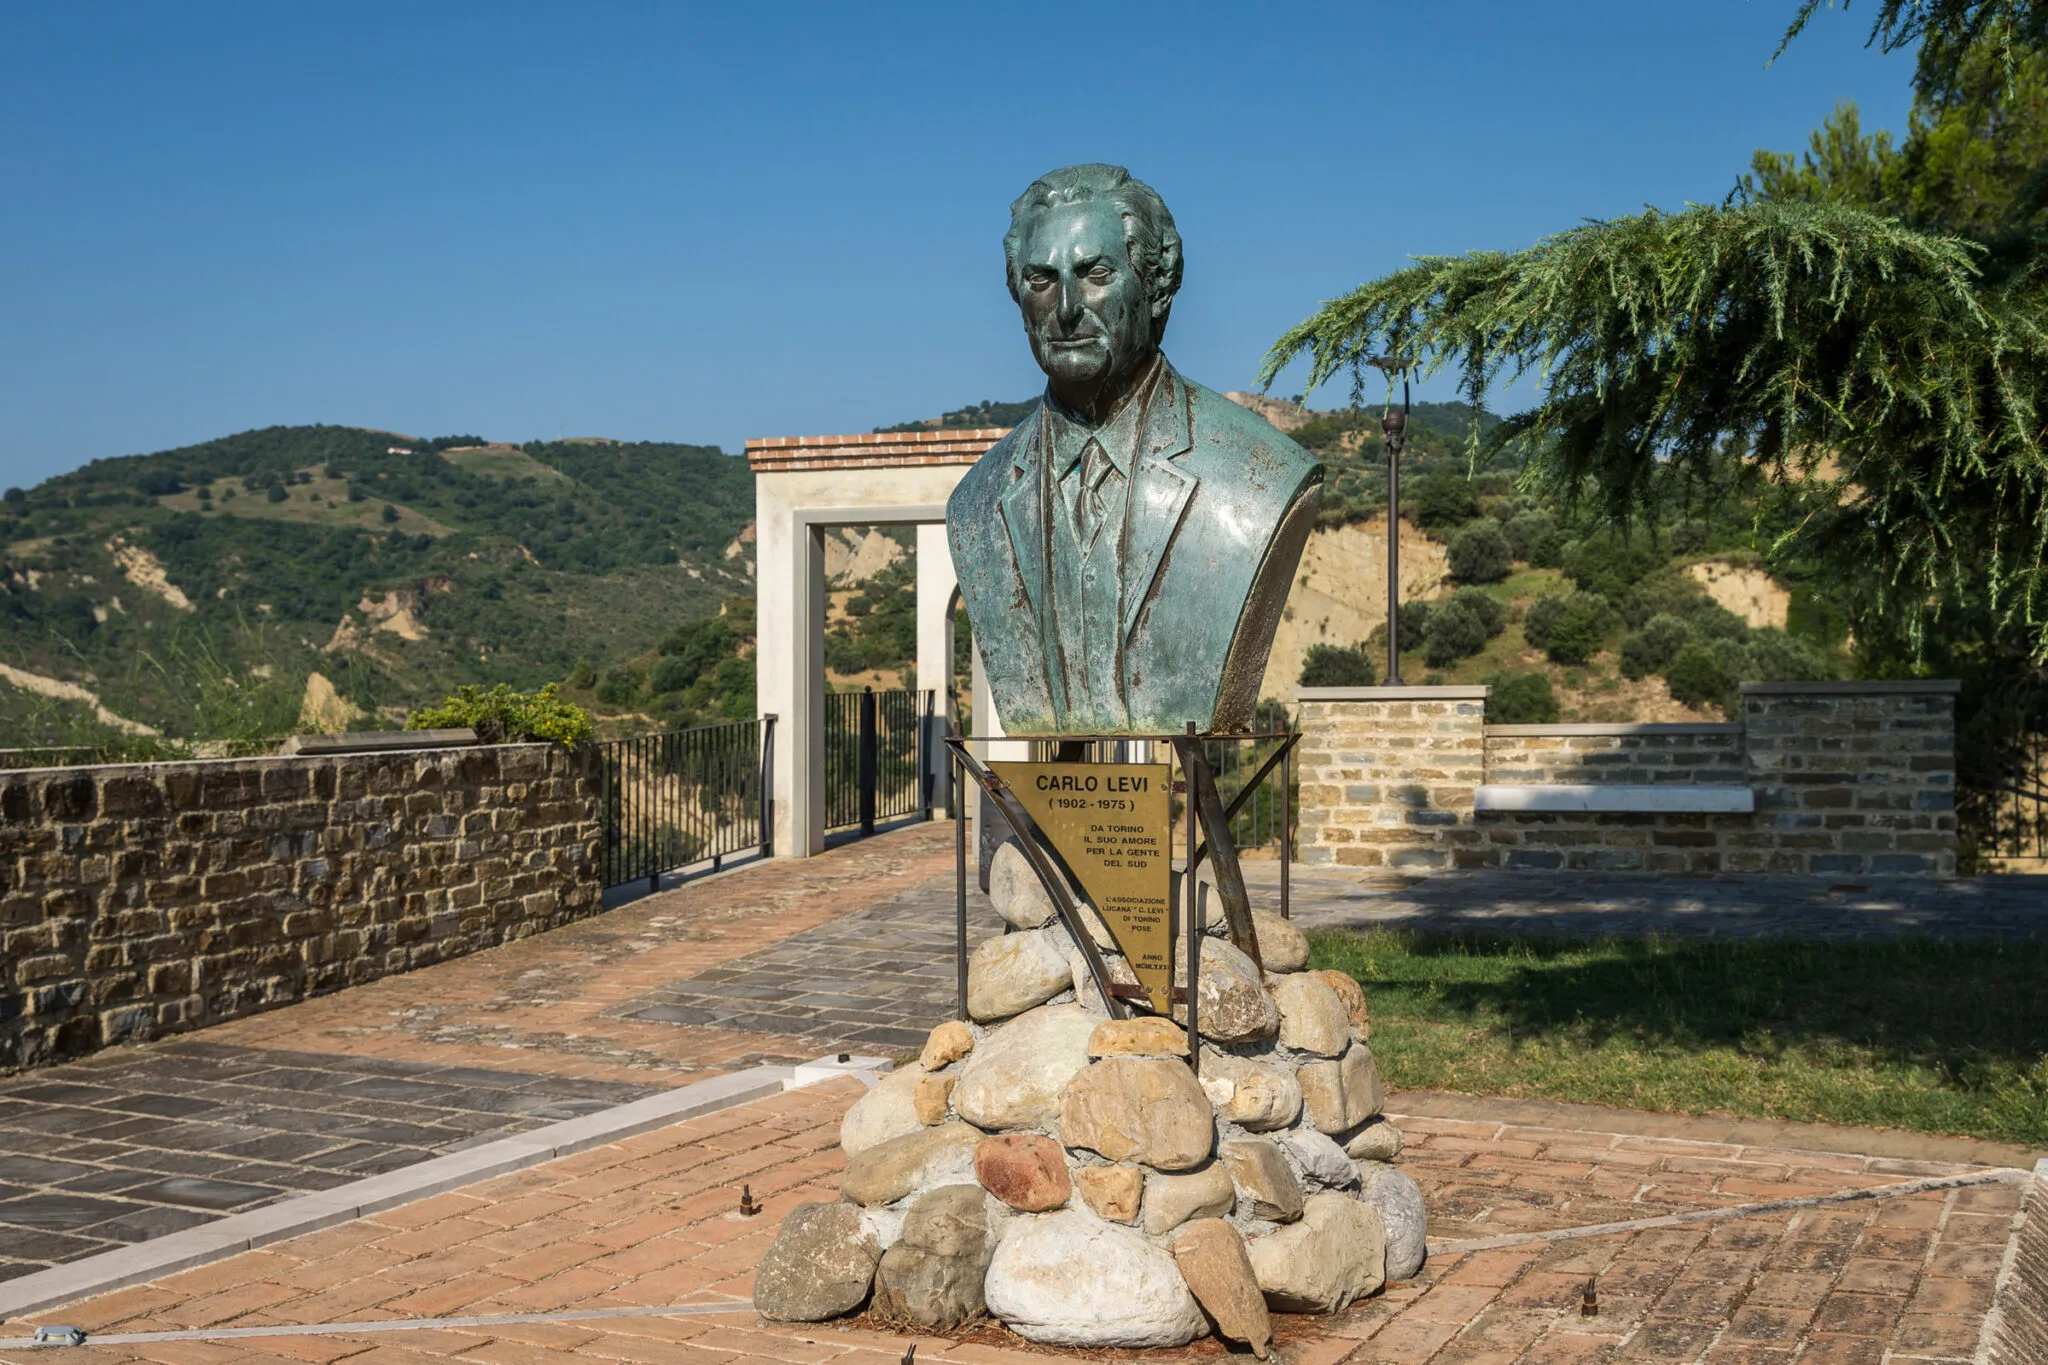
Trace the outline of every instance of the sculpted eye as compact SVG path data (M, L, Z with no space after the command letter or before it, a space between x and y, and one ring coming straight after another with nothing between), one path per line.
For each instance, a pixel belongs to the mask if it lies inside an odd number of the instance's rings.
M1103 264L1096 264L1088 273L1088 278L1095 283L1104 283L1111 279L1114 273L1111 268Z

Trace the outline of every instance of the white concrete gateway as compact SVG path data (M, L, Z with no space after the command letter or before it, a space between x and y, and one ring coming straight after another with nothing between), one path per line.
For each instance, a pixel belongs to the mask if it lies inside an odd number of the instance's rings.
M826 607L823 536L830 527L848 525L916 525L917 649L915 688L936 690L942 728L953 654L952 619L958 593L944 526L947 498L966 471L1007 429L991 428L852 435L765 438L746 441L746 453L756 478L758 713L778 716L773 763L773 849L775 856L809 856L824 850L824 638ZM973 715L991 719L977 654ZM949 769L939 762L936 774L941 798ZM926 753L938 750L937 735L926 736Z

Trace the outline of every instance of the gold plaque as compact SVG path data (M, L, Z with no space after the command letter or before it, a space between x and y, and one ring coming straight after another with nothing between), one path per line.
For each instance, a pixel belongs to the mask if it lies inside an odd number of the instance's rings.
M988 766L1004 781L1062 858L1106 923L1158 1014L1170 1014L1172 935L1170 849L1170 767L1164 764L992 762Z

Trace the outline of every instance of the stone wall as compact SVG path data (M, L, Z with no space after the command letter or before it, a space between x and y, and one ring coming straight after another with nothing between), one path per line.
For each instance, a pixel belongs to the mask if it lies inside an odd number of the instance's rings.
M1741 783L1747 780L1744 759L1744 725L1732 724L1611 724L1491 725L1484 727L1485 780L1494 783L1603 783L1607 784L1700 783Z
M1299 760L1300 860L1312 864L1433 868L1453 865L1453 851L1478 844L1473 808L1477 787L1485 781L1484 704L1490 689L1483 686L1414 686L1395 688L1299 688L1301 739Z
M1954 682L1745 683L1742 720L1727 725L1484 725L1485 688L1302 689L1301 858L1305 863L1398 869L1487 868L1685 873L1762 872L1820 875L1954 875ZM1474 806L1481 785L1745 787L1754 792L1755 813L1480 811Z
M246 1014L460 955L559 925L599 909L599 773L596 752L528 745L47 769L0 773L0 1069L17 1069Z

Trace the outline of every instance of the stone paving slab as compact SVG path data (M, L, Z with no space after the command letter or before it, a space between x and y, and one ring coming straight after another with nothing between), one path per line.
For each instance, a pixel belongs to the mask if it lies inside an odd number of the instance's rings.
M617 1009L627 1019L786 1034L891 1053L920 1047L932 1026L957 1014L957 909L951 877L933 878L882 901L652 992ZM968 948L1002 931L1003 923L977 889L969 897Z
M1421 875L1292 867L1290 904L1305 929L1399 928L1430 931L1583 937L1783 938L1830 941L1906 936L1967 940L2027 940L2048 938L2048 877L1878 878L1838 881L1815 877L1741 876L1695 877L1648 874L1452 871ZM1260 896L1277 904L1278 862L1246 861L1246 883Z
M1531 1128L1407 1116L1412 1145L1402 1164L1423 1183L1433 1210L1433 1255L1421 1276L1332 1318L1281 1318L1278 1332L1286 1365L1536 1365L1540 1362L1680 1361L1735 1365L1966 1361L1972 1353L2022 1186L1996 1183L1596 1236L1569 1235L1584 1224L1867 1189L1927 1175L1984 1175L1984 1168L1583 1130ZM617 1361L892 1365L915 1340L918 1360L943 1365L1021 1365L1053 1355L989 1328L964 1336L907 1338L866 1325L769 1325L738 1306L781 1218L799 1202L836 1197L838 1117L862 1091L856 1082L834 1082L683 1123L206 1266L36 1315L101 1334L735 1302L733 1313L70 1347L64 1361L219 1365L287 1361L406 1365L455 1358L483 1365L527 1365L560 1353ZM1540 1239L1498 1250L1443 1250L1460 1239L1516 1232ZM1144 1357L1214 1361L1222 1352L1213 1342ZM734 1208L743 1182L766 1204L764 1215L743 1219ZM0 1362L47 1361L40 1353L0 1350ZM1589 1280L1598 1312L1581 1315Z
M183 1038L153 1048L112 1050L77 1063L0 1080L0 1280L204 1223L290 1194L322 1190L426 1160L461 1147L601 1110L649 1094L650 1087L469 1067L229 1046Z

